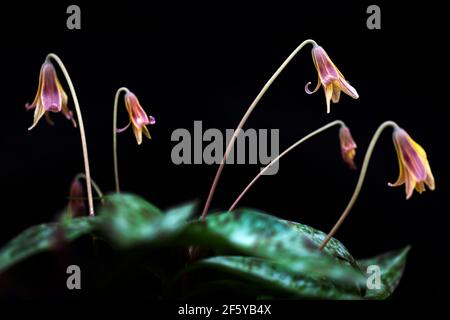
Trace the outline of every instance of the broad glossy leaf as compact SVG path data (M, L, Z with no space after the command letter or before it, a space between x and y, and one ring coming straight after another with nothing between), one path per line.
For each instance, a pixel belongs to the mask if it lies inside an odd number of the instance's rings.
M339 259L346 261L355 267L359 267L356 261L343 244L338 240L334 238L331 238L323 250L327 253ZM320 245L326 237L325 233L321 231L300 223L289 221L286 222L293 228L312 241L315 245L320 246Z
M8 243L0 251L0 272L6 271L6 269L28 257L41 252L50 250L55 248L66 241L72 241L85 234L92 232L99 221L94 217L82 217L68 220L63 223L54 223L42 224L31 227L24 231Z
M249 280L261 287L265 294L272 294L277 297L281 291L286 296L301 298L316 299L362 299L357 295L336 286L331 281L315 279L310 277L292 274L279 264L260 258L236 256L217 256L201 260L196 263L197 267L211 267L223 271L232 273Z
M202 221L191 222L185 231L183 240L196 245L206 246L215 249L221 248L234 250L248 255L267 258L285 265L287 269L298 274L306 274L318 277L324 277L349 284L364 284L365 280L360 271L336 260L318 250L318 246L284 220L253 210L243 210L210 215Z
M141 197L129 194L114 194L106 197L104 206L100 210L99 215L103 219L102 228L103 233L111 242L120 247L125 248L142 245L152 245L161 244L171 238L175 237L185 224L186 221L193 212L195 205L191 203L176 208L163 213L161 211Z
M411 247L408 246L400 250L393 251L376 256L372 258L358 261L358 262L365 271L368 266L374 265L379 266L381 273L381 280L382 282L381 289L368 289L365 296L366 299L386 299L392 294L398 285L403 274L406 263L407 255Z

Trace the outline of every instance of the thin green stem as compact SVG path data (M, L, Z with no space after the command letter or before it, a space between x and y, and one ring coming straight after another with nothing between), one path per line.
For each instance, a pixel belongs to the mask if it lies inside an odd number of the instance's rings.
M46 59L53 59L57 63L61 70L65 78L70 90L74 104L77 115L79 126L83 154L85 170L86 182L86 186L88 197L89 211L89 215L91 216L95 215L94 210L93 199L92 194L91 179L89 165L89 161L87 145L86 138L82 116L79 104L75 90L69 74L62 61L56 54L51 53L48 54Z
M332 229L328 234L320 245L319 249L322 250L337 231L349 213L356 201L360 193L367 171L370 159L374 150L374 148L382 132L388 127L393 127L394 129L398 127L396 123L392 121L386 121L379 126L374 135L370 143L365 155L358 180L354 191L352 196L345 209L336 223Z
M345 126L344 122L340 120L336 120L331 122L320 128L310 133L299 140L288 148L275 158L255 176L255 177L240 194L236 199L231 206L228 211L232 211L243 197L258 179L268 170L284 156L301 144L306 141L318 134L336 125Z
M290 62L305 45L310 44L316 45L316 41L309 39L304 41L295 49L275 72L272 76L267 82L249 107L235 130L231 139L226 149L225 153L217 171L211 187L204 207L202 213L201 218L205 217L208 211L220 177L227 159L234 145L236 139L241 130L252 112L266 92L272 84Z
M92 185L98 196L102 202L103 204L104 200L104 195L100 188L99 187L94 180L95 179L91 179L91 181ZM76 181L77 180L82 179L82 178L86 180L86 176L84 173L80 173L75 176Z
M113 149L114 169L115 181L116 193L120 193L119 177L118 170L117 146L117 116L118 100L121 93L124 92L126 93L130 91L126 88L126 87L122 87L117 90L114 101L113 120Z

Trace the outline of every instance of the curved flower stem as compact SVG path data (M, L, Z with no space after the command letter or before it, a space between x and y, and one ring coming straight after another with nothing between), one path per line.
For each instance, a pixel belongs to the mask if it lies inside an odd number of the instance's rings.
M362 187L367 171L370 159L372 155L375 146L382 132L388 127L398 128L398 126L395 122L391 121L386 121L379 126L377 130L373 136L371 141L366 152L359 177L355 189L351 198L347 206L334 226L320 245L319 249L322 250L337 231L349 213L356 201L358 197Z
M113 120L113 150L114 166L115 182L116 192L118 193L120 192L119 179L118 169L117 148L117 111L118 101L119 97L122 92L126 93L129 92L128 88L124 87L122 87L117 90L115 97L114 103Z
M227 159L234 145L237 136L243 127L252 112L263 96L272 84L290 62L305 45L310 44L316 45L316 41L309 39L302 42L288 57L276 71L264 86L247 110L233 134L233 135L228 145L222 160L217 171L211 187L209 193L209 194L202 212L201 218L205 217L208 211L216 188L220 177Z
M104 203L104 195L100 188L99 187L93 179L91 179L91 181L92 185L98 196L100 198L102 203ZM82 179L80 178L86 179L86 177L84 173L80 173L76 175L75 178L77 180Z
M228 211L232 211L236 207L238 203L242 198L259 178L272 166L276 163L284 156L292 150L304 142L316 135L336 125L345 126L344 122L340 120L335 120L316 130L305 136L292 145L284 151L274 159L265 167L261 170L258 174L247 186L236 199L231 206Z
M86 181L86 185L88 197L89 211L89 215L91 216L95 215L94 210L92 192L88 152L84 127L82 116L79 104L75 90L69 74L62 61L56 54L52 53L48 54L46 59L53 59L57 63L61 70L65 78L71 92L72 97L77 114L77 118L79 125L84 162L85 170Z

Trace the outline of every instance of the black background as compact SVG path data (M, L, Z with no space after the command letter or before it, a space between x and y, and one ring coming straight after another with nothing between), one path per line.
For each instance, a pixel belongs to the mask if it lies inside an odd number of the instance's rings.
M387 187L398 175L397 160L389 132L385 132L376 148L361 196L337 236L357 258L363 258L411 244L412 249L404 276L393 298L442 298L448 296L449 285L447 240L448 230L448 106L443 99L448 90L447 14L443 8L432 2L390 4L378 1L382 14L382 30L368 30L366 8L373 2L361 1L279 1L235 3L228 1L111 1L94 4L80 0L82 28L79 32L66 30L66 4L37 2L29 4L18 2L0 6L1 91L0 162L1 201L0 246L30 225L52 220L66 203L71 180L83 167L79 133L60 114L54 117L56 125L52 128L43 121L32 131L26 131L32 122L32 112L24 111L24 104L34 98L40 67L47 53L54 52L64 61L75 85L85 121L92 176L105 192L114 189L112 150L112 109L115 90L124 85L136 93L147 112L156 117L157 124L150 128L153 139L137 146L131 130L118 136L119 164L122 188L141 195L163 208L194 199L205 200L217 166L197 165L174 165L171 161L171 133L177 128L193 129L193 120L202 120L204 128L234 129L250 103L273 72L301 41L311 37L325 48L340 70L358 91L361 99L355 100L345 96L326 114L323 90L312 96L305 95L304 84L317 79L309 48L302 50L266 94L246 124L247 128L280 128L280 149L285 148L307 133L334 119L343 119L351 129L359 148L356 160L359 165L371 136L381 122L391 119L398 122L427 152L436 181L436 191L417 194L405 202L404 189ZM283 160L278 175L263 177L241 203L327 231L331 228L351 196L358 174L347 169L340 157L336 127L306 143ZM212 209L226 209L259 169L259 165L231 165L226 167L212 205ZM63 269L41 265L34 258L35 268L43 268L40 279L17 275L2 282L19 286L32 296L53 296L65 287ZM119 126L126 123L126 114L122 106L119 113Z

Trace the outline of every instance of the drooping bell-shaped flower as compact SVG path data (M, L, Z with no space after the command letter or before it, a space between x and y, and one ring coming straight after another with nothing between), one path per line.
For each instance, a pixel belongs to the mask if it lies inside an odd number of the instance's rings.
M67 104L68 99L67 95L64 91L57 76L56 71L52 63L46 60L40 69L39 84L36 96L34 100L31 104L26 104L25 108L28 110L35 109L33 123L29 130L35 127L43 115L45 115L48 121L52 124L49 114L49 112L57 113L61 111L67 119L72 121L73 124L76 128L76 123L73 117L73 113L68 109Z
M425 189L425 183L429 188L430 190L434 190L435 186L435 181L428 162L426 153L423 148L412 139L404 129L396 128L393 133L393 140L398 158L400 172L397 181L394 183L389 183L389 186L399 186L405 184L406 198L409 199L412 195L415 188L421 194Z
M85 216L87 211L85 203L83 197L83 189L82 185L77 177L73 180L73 181L70 188L68 208L69 215L73 218L78 217Z
M308 82L305 87L305 91L309 94L316 92L319 88L321 84L324 88L327 106L327 113L330 113L330 101L336 104L339 100L341 91L342 91L356 100L359 96L356 90L351 86L331 60L324 49L320 46L314 44L312 51L312 55L314 64L318 73L318 81L316 87L313 91L309 91L309 86L312 82Z
M151 137L147 127L145 126L155 124L155 118L152 116L147 116L147 115L140 104L138 98L132 92L128 91L125 95L125 103L126 107L129 117L130 121L127 126L121 129L118 129L117 132L122 132L128 128L131 124L138 144L139 146L142 142L142 132L147 138L151 139Z
M345 162L346 162L351 169L356 169L356 166L354 162L354 158L356 154L356 150L357 146L355 142L352 137L351 133L348 127L344 125L340 127L339 134L339 138L341 150L342 157L344 161Z

